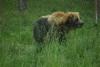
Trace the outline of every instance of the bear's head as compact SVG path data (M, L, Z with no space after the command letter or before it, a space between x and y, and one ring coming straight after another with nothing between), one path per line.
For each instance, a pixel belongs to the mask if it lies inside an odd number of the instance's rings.
M77 28L82 27L84 23L83 22L80 18L79 12L68 12L66 13L67 17L65 24L69 27L73 28Z

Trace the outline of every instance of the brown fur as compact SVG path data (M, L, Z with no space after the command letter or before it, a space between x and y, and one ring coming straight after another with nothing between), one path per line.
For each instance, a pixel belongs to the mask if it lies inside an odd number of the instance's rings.
M49 23L58 25L62 24L66 21L67 17L67 15L63 12L56 12L52 13L48 18L48 21Z
M78 18L80 21L80 17L79 12L65 12L67 13L63 12L59 11L60 12L55 12L50 15L42 16L42 18L48 18L48 22L51 24L53 24L58 25L63 24L68 20L69 20L70 17Z

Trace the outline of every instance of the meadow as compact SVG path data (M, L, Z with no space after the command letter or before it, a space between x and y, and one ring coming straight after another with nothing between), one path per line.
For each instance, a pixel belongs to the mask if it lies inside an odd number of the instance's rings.
M0 67L100 67L100 24L99 22L100 20L98 20L98 24L99 25L95 26L96 19L95 21L95 5L94 0L93 1L91 0L28 0L28 2L27 9L23 11L19 11L18 8L18 4L17 0L0 0ZM85 24L84 25L82 28L75 30L72 31L67 34L66 33L67 39L66 43L63 44L65 45L59 45L59 43L55 41L53 41L50 43L46 43L44 48L43 49L40 53L35 53L37 48L37 46L33 37L33 27L36 20L41 16L49 14L56 11L66 11L64 12L71 11L75 11L80 12L80 15Z

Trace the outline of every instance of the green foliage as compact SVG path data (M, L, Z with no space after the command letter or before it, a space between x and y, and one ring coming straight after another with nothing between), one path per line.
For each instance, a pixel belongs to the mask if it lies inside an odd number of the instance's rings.
M100 67L100 27L99 29L100 24L99 23L97 27L94 26L95 20L95 14L94 16L95 10L94 1L86 0L28 0L28 6L27 10L23 11L22 12L18 10L18 1L16 0L1 0L0 3L0 67ZM61 45L58 42L54 41L53 41L50 43L47 42L43 48L41 52L36 53L37 45L34 40L33 37L32 33L33 33L32 29L34 24L34 20L35 22L40 16L49 14L55 11L79 11L82 18L85 24L84 27L76 30L72 30L69 34L66 34L67 38L67 41Z

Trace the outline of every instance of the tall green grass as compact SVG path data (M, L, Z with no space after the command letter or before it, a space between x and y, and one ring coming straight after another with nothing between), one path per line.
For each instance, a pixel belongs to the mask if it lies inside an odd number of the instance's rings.
M100 67L100 30L99 26L100 26L99 22L97 27L94 26L95 20L95 12L94 1L88 0L47 0L28 0L28 6L27 10L23 11L22 12L18 10L18 5L17 0L0 0L0 67L41 67ZM37 45L35 42L35 41L32 34L33 33L32 29L35 22L34 21L38 19L40 16L49 14L55 11L76 11L80 12L81 17L85 23L83 27L79 29L75 30L72 31L67 34L66 33L67 39L67 41L62 45L61 45L57 42L53 40L52 42L44 44L45 45L41 52L37 53L36 54Z

